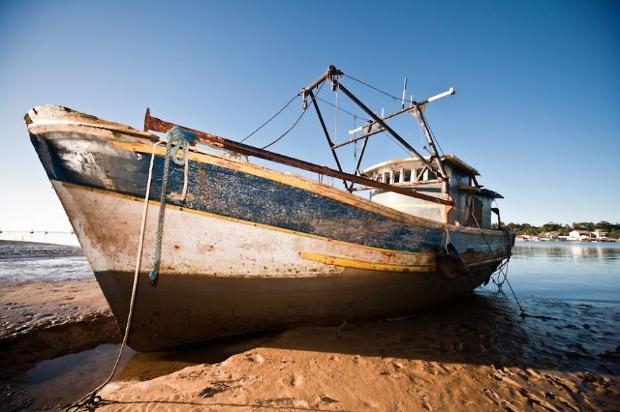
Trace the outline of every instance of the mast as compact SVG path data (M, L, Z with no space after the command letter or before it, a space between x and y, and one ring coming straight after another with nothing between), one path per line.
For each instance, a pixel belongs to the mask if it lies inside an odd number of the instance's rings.
M337 170L293 158L241 143L228 140L218 136L174 124L151 116L148 108L145 117L145 130L151 130L159 132L165 132L176 126L195 136L202 143L227 150L272 161L305 170L341 179L347 191L352 192L355 183L365 186L393 192L452 207L454 203L447 188L448 179L444 169L431 132L424 118L422 111L426 104L438 99L455 93L453 88L445 92L427 99L419 103L411 101L408 107L386 116L379 117L340 82L339 78L345 74L331 64L326 72L313 82L302 89L299 94L302 98L304 110L308 108L307 98L311 97L311 103L316 112L326 139L336 163ZM438 174L440 182L443 182L443 193L447 195L447 199L421 193L412 188L406 188L376 181L368 178L358 171L370 137L384 131L389 134L414 156L418 158L431 170ZM340 90L373 120L353 132L365 129L366 133L362 136L354 138L339 144L334 143L330 136L316 100L316 94L313 90L329 80L332 91ZM409 113L417 117L424 133L432 154L431 158L427 159L414 148L394 130L387 124L387 120L405 112ZM360 156L357 160L353 173L344 173L336 152L337 148L364 139ZM405 79L403 97L406 91L406 81Z
M440 173L442 179L446 180L447 176L442 163L433 137L427 122L423 114L424 107L429 103L439 99L456 93L455 89L452 86L449 90L431 97L419 103L413 101L413 106L410 112L413 116L417 118L431 152L431 161L434 161Z
M339 79L344 73L331 64L325 74L308 86L302 89L301 94L305 101L306 95L311 95L312 89L316 88L323 82L329 80L331 84L332 91L340 90L354 103L373 119L374 123L379 125L381 130L387 132L399 143L413 155L421 159L423 163L427 165L430 169L435 170L431 163L428 161L414 148L385 122L385 120L378 116L371 110L340 82ZM329 144L332 150L340 146ZM369 124L369 131L372 127L372 124ZM439 173L445 177L444 172ZM315 109L317 109L315 104Z
M333 155L340 170L340 166L335 149L355 142L364 139L364 149L369 137L385 131L414 156L418 158L428 167L436 173L441 181L446 183L448 179L435 140L424 116L423 111L427 104L444 97L455 94L455 89L451 87L450 89L419 102L411 101L409 107L405 108L404 101L407 84L406 78L403 87L403 97L401 101L402 105L401 110L380 118L362 102L346 87L341 83L339 78L345 74L332 64L325 73L307 87L302 88L301 95L304 101L304 108L307 104L305 96L310 96L314 107L321 122L322 127ZM332 91L340 90L354 103L373 119L372 121L351 132L362 130L367 132L361 136L353 137L341 143L334 143L329 136L317 103L314 98L313 89L325 82L330 81ZM429 161L387 124L386 120L406 112L416 117L425 137L431 155ZM361 161L361 155L355 168L358 169ZM349 187L345 184L350 191L353 186ZM447 187L444 187L444 192L447 192Z

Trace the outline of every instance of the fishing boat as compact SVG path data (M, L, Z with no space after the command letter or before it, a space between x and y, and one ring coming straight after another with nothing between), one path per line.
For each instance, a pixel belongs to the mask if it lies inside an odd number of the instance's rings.
M305 324L329 324L406 315L422 307L437 304L470 292L485 282L510 256L515 234L503 229L493 201L502 196L477 184L478 171L456 156L440 154L423 112L430 102L455 93L454 89L420 102L409 100L391 114L377 115L342 83L346 74L333 66L298 93L305 110L315 110L336 166L324 166L165 121L146 113L144 131L59 106L46 105L33 108L24 116L30 138L52 185L62 203L88 261L121 329L126 328L130 309L132 314L128 342L136 350L147 351L193 342ZM335 143L326 126L317 95L324 83L347 97L369 120L340 143ZM369 139L386 134L409 152L407 158L387 161L361 170L362 157ZM431 154L425 157L389 124L394 117L411 114L420 126ZM342 169L337 148L355 142L363 145L353 173ZM310 172L333 178L331 184L307 176ZM265 166L252 158L270 162L274 167ZM284 166L301 171L292 174Z

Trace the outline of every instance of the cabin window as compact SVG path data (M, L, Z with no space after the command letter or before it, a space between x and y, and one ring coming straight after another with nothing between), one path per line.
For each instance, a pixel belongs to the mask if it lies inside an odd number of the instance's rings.
M399 183L400 181L401 174L400 171L395 171L393 177L394 175L394 183Z
M411 181L412 171L407 169L403 171L403 181L405 182L409 182Z
M391 182L390 176L390 172L384 172L383 177L383 183L390 184Z

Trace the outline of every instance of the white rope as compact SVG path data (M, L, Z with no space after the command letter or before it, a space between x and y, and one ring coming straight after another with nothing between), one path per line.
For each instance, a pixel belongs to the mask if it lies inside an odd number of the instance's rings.
M443 248L447 253L448 249L448 244L452 243L451 242L450 233L448 228L446 226L445 231L445 243L443 244Z
M163 142L159 141L154 143L149 167L149 171L143 208L141 224L140 235L137 250L137 254L131 298L130 302L130 306L123 339L120 350L111 375L106 382L99 387L97 391L110 381L115 373L123 351L126 345L133 316L138 283L142 257L144 237L148 211L148 207L153 168L155 156L155 148Z
M108 378L94 390L91 394L72 405L65 410L79 410L83 407L89 410L95 407L97 403L101 402L101 397L96 395L100 390L112 380L117 370L121 358L127 343L133 316L138 283L141 264L144 238L148 209L151 183L156 147L160 144L165 142L159 141L153 144L148 176L141 223L140 234L137 250L137 255L129 311L123 338L117 357L112 370Z
M184 180L183 187L180 199L183 201L186 199L188 187L189 173L189 155L186 151L185 155L184 172Z

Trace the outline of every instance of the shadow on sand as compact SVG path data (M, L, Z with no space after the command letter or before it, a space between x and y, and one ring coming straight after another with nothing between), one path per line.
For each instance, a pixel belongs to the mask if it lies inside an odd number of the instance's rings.
M165 351L135 354L125 366L118 379L148 379L167 374L193 364L222 362L230 356L260 347L378 357L385 357L465 364L544 368L565 371L589 370L618 375L620 371L620 347L617 347L619 335L616 325L620 323L620 305L591 304L575 302L524 300L520 302L528 316L522 317L513 301L506 296L482 292L473 294L462 299L406 317L348 324L345 320L340 326L317 327L311 326L181 347Z

